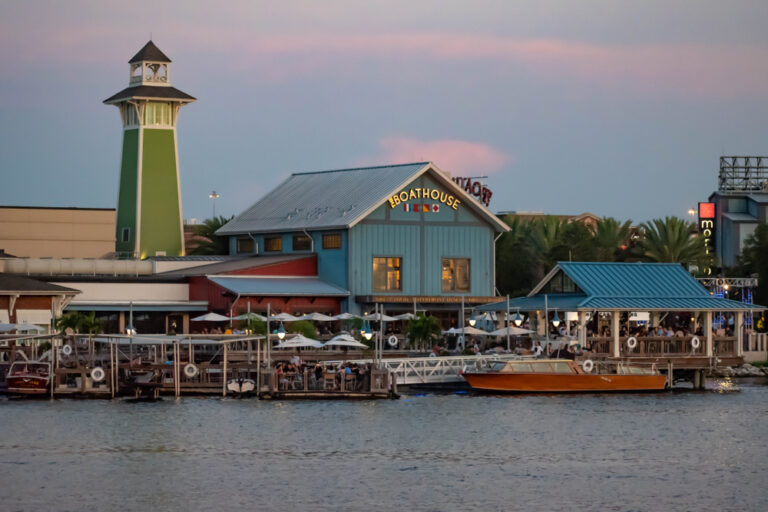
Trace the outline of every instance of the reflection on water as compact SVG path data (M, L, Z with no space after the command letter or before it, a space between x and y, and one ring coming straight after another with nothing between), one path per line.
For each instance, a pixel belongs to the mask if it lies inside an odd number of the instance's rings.
M768 409L768 387L742 383L740 393L689 392L653 395L606 395L481 397L464 394L409 395L398 401L356 402L268 402L252 400L186 398L155 403L128 403L124 401L0 401L3 430L0 440L0 472L3 484L2 510L96 509L161 510L225 509L343 510L376 506L385 511L408 505L417 510L497 510L501 509L608 510L763 509L767 458L764 417Z

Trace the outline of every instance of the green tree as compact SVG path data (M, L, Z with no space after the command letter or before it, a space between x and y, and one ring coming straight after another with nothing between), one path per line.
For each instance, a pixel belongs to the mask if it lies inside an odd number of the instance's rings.
M598 221L594 228L593 235L593 239L596 261L624 261L628 256L633 245L633 231L631 227L631 219L622 223L611 217L606 217Z
M508 216L504 220L511 229L498 239L496 247L496 273L497 287L501 293L516 296L527 293L536 283L537 278L536 271L535 251L533 245L533 224L529 221L524 221L519 218Z
M233 217L217 216L206 220L201 224L194 227L194 232L195 238L189 242L190 247L187 252L192 255L225 255L229 253L228 237L216 235L216 231L230 221Z
M663 219L655 219L642 225L643 233L638 245L639 254L645 261L680 263L686 266L695 265L703 269L711 263L711 257L707 253L703 241L696 232L695 224L676 217L667 217Z
M410 341L419 349L424 350L432 341L440 335L441 331L441 327L439 321L434 316L427 316L422 313L419 313L409 321L406 327L406 335Z
M315 327L310 321L306 320L301 320L297 321L288 323L285 327L287 332L299 333L303 335L308 338L314 339L318 335Z
M739 261L743 274L751 275L758 274L758 287L753 298L755 303L763 305L768 305L768 223L759 223L752 234L745 239L744 246Z
M81 334L97 334L101 329L101 322L95 318L95 312L91 312L88 316L76 311L66 313L57 319L55 323L57 329L64 332L67 328L71 328L74 333Z

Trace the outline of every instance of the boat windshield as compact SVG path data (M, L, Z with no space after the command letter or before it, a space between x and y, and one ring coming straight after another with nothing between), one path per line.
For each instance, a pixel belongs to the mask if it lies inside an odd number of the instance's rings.
M47 364L42 364L40 363L36 364L30 363L25 364L14 364L10 370L9 375L13 376L26 375L30 375L47 376L49 371Z
M510 373L555 373L570 374L574 373L571 367L567 362L561 361L553 361L541 360L539 361L527 361L523 362L517 361L512 361L508 363L504 371Z

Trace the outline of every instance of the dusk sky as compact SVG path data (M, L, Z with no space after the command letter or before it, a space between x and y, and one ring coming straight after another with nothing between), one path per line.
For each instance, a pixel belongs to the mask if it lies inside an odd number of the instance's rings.
M454 176L486 174L494 194L490 209L576 214L586 211L639 222L665 215L681 215L716 189L719 155L768 155L768 1L707 1L397 1L224 2L88 2L3 1L0 7L0 154L2 161L0 205L116 207L122 132L118 110L101 102L128 85L128 60L151 38L172 59L171 84L199 100L181 110L178 134L184 218L211 216L210 190L220 192L216 213L232 215L249 206L292 172L429 160Z

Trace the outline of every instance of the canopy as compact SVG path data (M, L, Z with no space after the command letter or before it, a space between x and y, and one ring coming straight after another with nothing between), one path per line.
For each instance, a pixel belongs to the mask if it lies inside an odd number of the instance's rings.
M324 346L341 346L363 348L368 348L366 345L358 341L348 334L340 334L325 343Z
M342 313L338 315L333 316L332 319L335 320L348 320L360 318L360 316L354 315L350 313L346 312L348 313Z
M393 317L385 315L380 313L378 314L373 313L362 317L365 320L372 321L370 320L377 321L398 321L398 318Z
M319 313L314 312L300 317L301 320L321 321L323 322L330 321L334 321L335 318Z
M392 317L398 320L409 320L415 318L416 315L412 313L405 313Z
M230 318L219 314L213 313L208 313L198 317L192 318L191 321L205 321L218 322L229 321Z
M274 347L275 348L321 348L324 346L322 342L312 339L306 337L300 334L298 334L292 338L284 340Z
M451 328L447 331L443 331L443 334L447 334L454 335L458 334L479 335L488 335L490 334L486 331L469 326L462 329Z
M287 313L280 313L276 315L272 315L270 318L270 321L274 321L289 322L300 320L302 318L296 317Z
M504 336L508 334L514 336L524 335L533 333L534 331L513 326L510 326L507 328L498 329L486 334L493 336Z
M0 332L7 332L17 329L16 324L10 323L0 323Z
M255 313L249 312L244 314L234 317L234 320L253 320L266 321L267 319L266 317Z
M27 323L23 323L19 324L15 324L15 327L17 331L38 331L38 332L47 330L45 328L35 325Z

